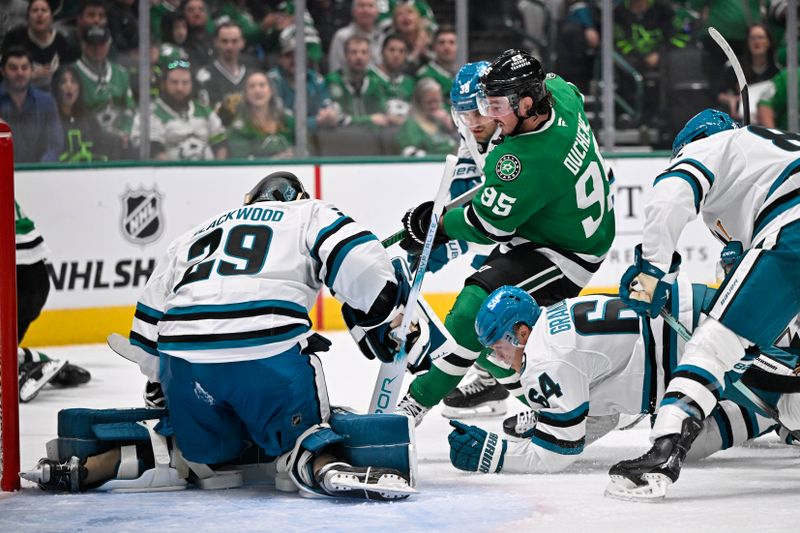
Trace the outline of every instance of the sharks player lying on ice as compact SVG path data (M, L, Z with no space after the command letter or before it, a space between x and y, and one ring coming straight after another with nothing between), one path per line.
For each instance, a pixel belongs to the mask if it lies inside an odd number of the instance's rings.
M152 274L137 305L129 341L140 348L138 363L150 381L147 391L153 404L162 385L175 440L170 452L177 448L197 479L215 479L214 464L236 461L245 453L254 450L277 461L276 488L312 494L379 499L403 498L413 493L413 430L405 416L381 415L377 421L365 416L332 413L318 351L326 351L329 344L313 333L308 314L323 283L343 302L343 311L365 336L386 347L394 322L400 322L410 287L407 280L390 260L377 237L330 204L310 198L297 177L287 172L274 172L259 182L246 196L244 206L233 206L174 240ZM43 459L35 470L23 475L46 489L78 491L112 480L107 490L174 490L186 482L176 477L169 455L152 428L147 442L86 457L71 456ZM145 476L139 460L152 464L153 457L164 475ZM372 449L368 458L358 451ZM107 440L99 450L112 448ZM359 446L347 445L354 438Z
M521 381L527 398L538 417L520 440L505 440L496 434L456 421L450 422L455 428L449 436L451 462L457 468L467 471L533 473L560 471L576 460L586 446L615 428L620 416L654 412L664 394L665 383L675 376L686 344L659 318L641 318L618 298L601 295L575 297L542 309L526 292L516 287L503 286L492 293L484 302L477 315L476 330L483 345L493 348L496 359L521 372ZM776 423L751 409L723 399L707 419L689 455L689 459L698 459L758 436L774 427ZM702 306L715 292L703 285L691 285L681 277L674 284L670 309L685 324L698 324Z

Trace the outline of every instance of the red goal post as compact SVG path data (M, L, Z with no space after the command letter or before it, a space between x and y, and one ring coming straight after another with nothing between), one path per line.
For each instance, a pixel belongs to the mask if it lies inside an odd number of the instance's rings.
M14 177L13 144L10 126L0 120L0 490L5 491L19 490L20 486L19 476L20 464L19 416L17 357L17 322L14 199Z

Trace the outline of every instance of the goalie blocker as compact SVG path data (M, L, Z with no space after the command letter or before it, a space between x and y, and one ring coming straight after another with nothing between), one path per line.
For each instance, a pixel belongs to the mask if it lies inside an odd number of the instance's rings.
M406 260L401 257L393 257L392 262L400 289L397 294L392 312L379 324L371 323L363 319L364 314L356 312L346 305L342 308L343 317L351 335L356 342L363 355L369 359L377 359L384 363L391 363L399 352L399 346L395 338L395 330L398 329L400 315L405 312L404 303L408 296L410 273ZM452 352L455 346L454 340L441 321L424 299L419 295L415 306L414 315L405 345L407 356L407 366L410 372L415 373L429 370L432 360Z
M407 418L400 415L360 415L335 408L327 424L314 425L298 438L294 449L278 458L266 456L259 447L252 445L238 458L222 467L195 463L185 460L174 442L167 409L146 408L118 409L75 409L64 409L58 413L58 437L47 443L47 455L34 469L20 474L23 479L35 482L43 489L75 492L89 490L121 492L170 491L186 489L188 480L202 489L236 488L247 482L273 481L279 491L297 492L306 497L349 497L384 500L404 498L415 492L417 473L414 433ZM108 471L106 477L92 471L104 462Z

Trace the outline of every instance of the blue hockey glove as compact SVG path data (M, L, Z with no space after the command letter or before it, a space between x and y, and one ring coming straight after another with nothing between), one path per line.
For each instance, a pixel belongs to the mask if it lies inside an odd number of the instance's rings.
M620 297L627 306L643 316L657 317L668 300L672 283L677 279L681 258L677 252L673 253L671 265L666 273L648 261L643 259L641 244L635 246L634 264L627 269L621 278L619 291Z
M467 242L462 241L452 240L436 247L432 250L427 263L427 272L434 273L438 271L450 261L465 253L468 248Z
M722 248L717 273L718 282L722 282L727 276L735 265L744 254L743 244L739 241L731 241Z
M485 473L496 473L502 470L504 457L507 447L507 440L500 438L498 434L486 431L476 426L470 426L454 420L449 423L454 429L447 438L450 445L450 459L453 466L464 471L475 471Z

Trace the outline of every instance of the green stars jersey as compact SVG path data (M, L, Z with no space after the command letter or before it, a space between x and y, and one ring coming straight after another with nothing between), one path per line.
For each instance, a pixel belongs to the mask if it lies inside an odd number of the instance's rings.
M120 66L110 61L106 62L105 72L99 75L90 68L81 58L76 64L82 87L81 97L89 110L93 112L104 131L114 131L120 134L130 135L135 105L130 86L130 80L127 71Z
M332 98L340 105L342 110L351 120L352 124L371 125L370 115L377 113L386 113L386 96L383 90L382 85L375 73L367 70L360 87L354 87L343 75L342 71L336 71L329 74L326 79Z
M540 251L560 267L566 276L580 286L585 286L610 247L615 234L613 203L609 179L592 131L583 109L583 97L574 85L553 74L547 74L546 85L553 97L553 108L547 121L536 131L508 137L487 155L485 166L485 184L468 206L451 210L444 216L444 228L450 238L486 244L496 242L514 245L531 242L541 245Z
M153 103L150 119L150 141L163 146L168 160L214 160L213 147L226 140L226 132L218 116L209 108L196 101L190 101L186 110L182 112L178 112L165 103L162 99L158 98ZM139 118L137 114L132 137L133 144L137 145L139 141Z
M49 251L40 233L31 219L28 217L15 200L15 231L16 253L16 265L30 265L46 259Z
M416 81L427 77L433 79L440 85L444 102L449 108L450 104L450 91L451 91L455 74L448 71L443 67L434 61L431 61L418 69L415 75Z
M388 113L392 115L407 116L411 106L410 103L412 99L415 82L413 78L405 74L400 74L396 76L390 76L379 68L371 66L370 70L375 76L380 83L383 91L387 98L386 104Z

